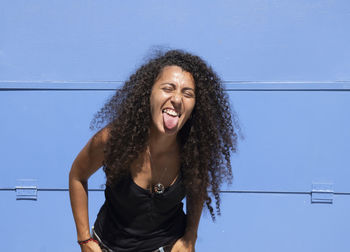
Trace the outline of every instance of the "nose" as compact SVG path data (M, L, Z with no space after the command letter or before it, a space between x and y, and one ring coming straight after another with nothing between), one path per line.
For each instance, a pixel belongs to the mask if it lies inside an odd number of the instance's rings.
M182 95L177 93L174 93L172 97L171 96L171 101L174 107L178 108L177 109L181 108L182 100Z

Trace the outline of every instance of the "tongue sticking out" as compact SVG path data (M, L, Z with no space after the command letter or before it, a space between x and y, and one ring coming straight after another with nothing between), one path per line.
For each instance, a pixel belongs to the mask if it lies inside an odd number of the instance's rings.
M165 127L170 130L174 129L177 125L178 124L178 120L179 120L178 116L172 116L164 112L163 115L163 119Z

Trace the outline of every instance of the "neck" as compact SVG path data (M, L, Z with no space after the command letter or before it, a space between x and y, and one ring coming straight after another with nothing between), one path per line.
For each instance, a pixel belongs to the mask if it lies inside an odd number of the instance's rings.
M169 152L173 152L177 150L178 146L176 135L168 135L162 134L152 127L150 130L149 141L149 145L152 156L155 156L163 154Z

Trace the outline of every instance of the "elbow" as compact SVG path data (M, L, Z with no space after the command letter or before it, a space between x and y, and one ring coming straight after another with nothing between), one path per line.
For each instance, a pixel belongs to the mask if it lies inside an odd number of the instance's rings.
M84 176L83 175L81 171L76 164L77 163L73 163L73 164L69 172L69 176L68 174L69 180L69 187L71 187L72 183L77 182L79 182L83 184L86 184L88 180L88 178Z

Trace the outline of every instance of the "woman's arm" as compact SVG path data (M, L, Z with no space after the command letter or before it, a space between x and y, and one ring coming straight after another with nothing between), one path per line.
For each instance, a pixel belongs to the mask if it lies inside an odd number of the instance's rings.
M204 201L196 198L197 197L191 197L189 194L186 198L186 204L187 222L184 238L186 238L189 242L193 242L193 246L197 239L197 233L200 219L202 212Z
M195 245L197 238L197 233L200 219L203 207L204 201L195 197L188 195L186 197L186 208L187 220L185 232L184 236L177 241L174 245L171 251L172 252L184 252L182 251L194 252L195 250Z
M109 132L107 126L95 134L88 142L76 157L72 165L69 175L69 189L71 205L77 231L77 236L78 240L86 240L91 236L90 231L88 215L88 178L102 166L104 158L104 148L108 138Z

